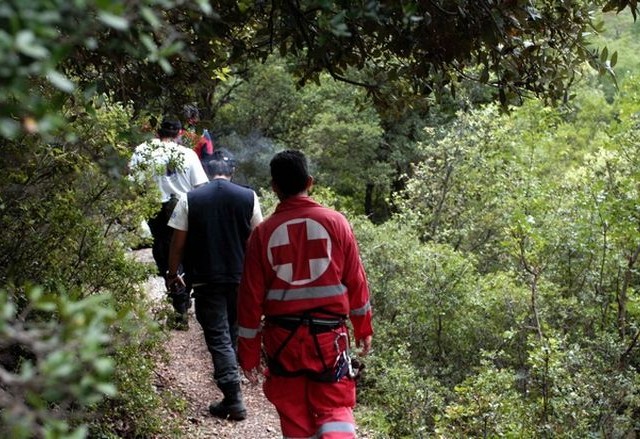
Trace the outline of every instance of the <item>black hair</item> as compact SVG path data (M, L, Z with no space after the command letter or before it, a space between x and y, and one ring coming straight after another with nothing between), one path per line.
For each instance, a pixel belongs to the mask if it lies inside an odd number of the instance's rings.
M293 150L285 150L275 155L270 163L271 174L272 180L280 193L285 198L299 194L306 189L309 176L308 165L306 157L301 151Z
M174 138L178 136L182 127L181 123L177 119L165 118L158 129L158 136L161 138Z
M222 175L230 177L233 175L235 168L235 160L232 154L223 149L218 149L214 151L209 160L203 163L205 170L210 178L217 175Z
M189 104L187 104L183 106L183 114L185 118L185 120L194 119L200 119L200 114L198 109L195 105Z

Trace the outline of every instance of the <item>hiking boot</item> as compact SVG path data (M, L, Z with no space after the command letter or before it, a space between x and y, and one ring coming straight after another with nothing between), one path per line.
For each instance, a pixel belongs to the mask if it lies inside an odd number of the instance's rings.
M239 383L232 383L226 385L220 386L224 396L223 401L209 405L209 412L214 416L224 419L228 419L236 421L246 420L247 412L243 402Z
M236 421L241 421L246 419L247 413L246 409L243 403L235 404L229 404L223 399L222 401L215 404L209 405L209 410L210 414L216 417L224 419L228 419Z

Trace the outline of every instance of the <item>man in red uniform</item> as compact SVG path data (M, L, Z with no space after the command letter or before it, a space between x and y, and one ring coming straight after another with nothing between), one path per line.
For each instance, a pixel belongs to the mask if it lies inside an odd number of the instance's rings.
M238 352L240 364L250 382L258 383L261 346L265 351L268 367L265 373L264 391L279 413L283 435L288 438L317 438L328 439L355 438L355 425L352 409L355 404L355 383L349 357L349 333L345 321L351 319L356 344L364 356L370 351L372 338L371 309L367 282L352 229L343 215L317 203L307 195L314 179L309 175L305 156L300 151L285 151L275 155L270 164L273 189L280 201L274 213L253 231L248 242L238 300Z

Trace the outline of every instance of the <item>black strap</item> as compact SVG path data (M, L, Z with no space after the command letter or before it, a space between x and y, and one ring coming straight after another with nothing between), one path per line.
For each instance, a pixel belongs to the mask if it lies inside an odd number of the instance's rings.
M305 315L303 316L277 316L269 317L265 320L270 323L282 328L292 331L297 330L299 326L304 325L308 326L311 334L317 334L334 330L344 326L346 320L341 318L331 319L322 319Z
M276 351L273 357L273 361L277 361L277 359L280 355L283 350L289 342L292 339L300 325L299 323L295 328L295 329L291 330L287 337L279 347ZM271 361L271 357L267 357L270 359Z
M312 380L320 382L336 382L345 375L338 376L333 369L335 366L327 366L326 362L319 343L318 334L340 328L345 325L346 319L344 315L329 312L322 310L323 313L338 318L329 320L312 316L310 310L301 315L293 316L276 316L268 317L267 321L290 331L288 335L276 351L273 356L266 355L269 368L274 375L292 377L306 375ZM286 370L278 360L279 356L295 334L300 326L304 324L308 325L310 333L313 337L317 353L323 365L323 371L320 373L306 369L291 371ZM347 331L347 349L349 343Z
M267 362L270 373L277 376L292 377L296 377L305 375L310 379L317 382L327 382L325 383L336 382L340 377L336 378L333 370L329 369L322 372L317 372L306 369L302 369L295 371L287 371L277 360L268 357Z

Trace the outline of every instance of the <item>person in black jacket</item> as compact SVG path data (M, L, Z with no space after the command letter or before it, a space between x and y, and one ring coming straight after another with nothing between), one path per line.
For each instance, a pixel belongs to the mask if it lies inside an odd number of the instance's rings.
M242 271L246 243L253 228L263 220L257 195L253 190L231 182L234 169L233 159L224 150L215 150L213 159L204 164L211 182L187 193L187 197L179 201L168 223L174 230L169 253L169 272L167 278L167 288L178 288L184 283L177 270L182 260L186 275L192 283L196 317L202 328L207 346L212 357L214 368L214 379L224 396L222 401L209 406L210 413L215 416L235 420L246 419L246 409L242 400L240 377L236 355L237 345L237 291Z

